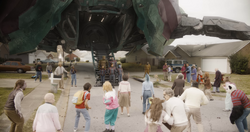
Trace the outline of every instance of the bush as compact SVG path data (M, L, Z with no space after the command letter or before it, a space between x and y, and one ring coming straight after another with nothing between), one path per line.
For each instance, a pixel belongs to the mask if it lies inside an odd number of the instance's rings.
M120 61L122 63L126 63L126 58L121 58Z
M229 58L230 62L230 67L232 71L232 73L242 74L246 73L248 66L248 58L239 54L233 54L235 55L231 55Z
M162 59L159 63L158 68L157 66L158 69L162 69L162 68L165 63L164 59L163 61Z
M67 58L69 57L65 58L65 61L69 62L69 58Z
M76 59L77 62L80 62L80 58L78 56Z
M86 60L87 63L89 63L89 60Z

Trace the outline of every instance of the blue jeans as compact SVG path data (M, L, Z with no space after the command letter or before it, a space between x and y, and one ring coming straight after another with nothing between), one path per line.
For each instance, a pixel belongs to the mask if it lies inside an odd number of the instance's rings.
M105 81L105 75L100 75L101 81L103 84Z
M213 87L213 92L217 92L215 91L219 92L219 87Z
M40 83L42 80L42 75L41 71L36 71L36 75L35 82L37 79L39 75Z
M250 108L245 108L245 110L243 112L242 116L235 121L235 123L239 131L240 132L244 132L244 130L248 130L248 125L247 127L248 123L247 125L247 119L246 119L250 112Z
M187 74L186 76L187 78L187 82L189 82L190 84L191 80L191 74Z
M149 102L150 101L146 99L149 99L147 98L152 97L152 94L150 90L145 90L143 94L143 112L144 112L149 109L150 105ZM146 106L146 102L147 101L147 109Z
M75 82L75 86L76 84L76 74L71 74L71 80L72 78L71 83L72 87L73 85L74 80Z
M118 81L121 82L122 80L122 74L118 74Z
M74 129L77 129L78 127L78 126L80 115L81 112L84 117L86 122L85 125L85 132L88 132L90 128L90 120L91 120L87 109L85 108L83 109L76 109L76 113L75 124Z

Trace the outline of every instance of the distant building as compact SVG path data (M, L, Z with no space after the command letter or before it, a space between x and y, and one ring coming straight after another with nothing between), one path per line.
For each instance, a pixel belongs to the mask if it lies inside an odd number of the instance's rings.
M65 58L69 58L71 60L76 60L76 58L80 58L79 57L72 53L73 54L67 54L69 55L65 56Z

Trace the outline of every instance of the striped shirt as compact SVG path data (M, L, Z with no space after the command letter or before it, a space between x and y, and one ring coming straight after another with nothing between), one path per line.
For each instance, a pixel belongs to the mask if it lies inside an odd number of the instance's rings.
M240 90L236 90L232 92L231 95L232 100L233 104L233 106L243 105L245 107L243 108L247 108L250 107L250 102L248 98L244 92Z

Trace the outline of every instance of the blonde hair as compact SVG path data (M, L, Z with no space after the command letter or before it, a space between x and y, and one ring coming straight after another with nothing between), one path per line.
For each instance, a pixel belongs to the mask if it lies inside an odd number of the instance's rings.
M153 98L155 99L151 99L152 103L149 109L146 113L147 116L147 113L150 109L150 119L152 119L154 123L155 122L159 120L162 113L163 108L162 103L166 100L162 100L158 98Z
M25 81L23 80L18 80L15 84L14 90L16 90L19 85L20 87L19 88L23 87Z
M111 83L109 81L105 81L105 83L103 85L103 91L110 92L108 91L113 91L113 89Z

